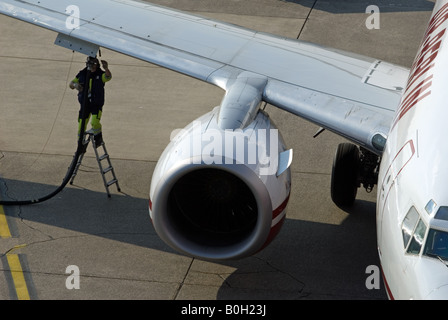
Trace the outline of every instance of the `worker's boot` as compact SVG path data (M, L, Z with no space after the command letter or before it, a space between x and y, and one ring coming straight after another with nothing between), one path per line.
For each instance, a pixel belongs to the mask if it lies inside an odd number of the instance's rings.
M103 142L102 133L102 132L99 133L94 135L95 146L97 147L101 146Z

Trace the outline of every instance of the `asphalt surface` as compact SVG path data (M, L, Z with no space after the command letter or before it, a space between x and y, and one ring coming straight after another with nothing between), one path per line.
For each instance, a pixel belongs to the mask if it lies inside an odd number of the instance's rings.
M333 157L338 144L346 140L330 132L324 132L317 138L312 137L319 127L268 105L266 110L277 125L295 156L292 166L293 185L285 224L273 243L257 255L242 260L222 263L205 262L180 255L163 243L155 233L148 214L148 196L152 172L173 131L184 126L220 103L224 92L220 89L179 74L103 49L101 58L108 61L114 78L106 85L107 99L102 120L104 137L122 192L111 186L112 197L107 198L92 148L88 151L75 181L52 199L34 206L0 206L0 300L33 299L144 299L183 300L274 299L283 300L312 299L387 299L383 284L377 289L367 289L367 266L379 266L376 243L375 210L376 190L370 193L360 188L357 201L351 210L343 210L331 203L330 182ZM0 195L4 200L38 198L60 186L76 149L78 104L75 92L68 88L68 83L84 66L84 56L53 45L56 34L0 15ZM308 41L369 56L410 67L429 19L434 1L415 0L395 1L393 5L383 1L176 0L158 0L153 2L266 32ZM367 6L377 4L380 10L380 29L370 29L365 25L370 15L365 13Z

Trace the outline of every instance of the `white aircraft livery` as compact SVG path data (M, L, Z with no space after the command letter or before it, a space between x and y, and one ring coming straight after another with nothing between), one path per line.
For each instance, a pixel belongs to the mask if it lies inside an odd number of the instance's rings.
M444 141L444 119L448 114L445 103L447 95L444 85L448 79L445 69L448 65L446 33L448 24L448 1L438 1L410 72L408 81L389 133L386 147L382 155L381 165L378 181L377 208L377 228L378 248L388 295L392 298L407 299L448 299L448 195L444 186L448 177L448 167L444 160L448 155L448 147Z
M448 127L445 121L448 117L448 51L447 36L448 0L437 1L419 50L410 70L387 62L292 39L287 39L144 2L121 0L80 0L73 4L71 0L0 0L0 13L57 32L55 44L94 57L102 47L164 67L220 87L225 92L221 104L188 125L176 134L160 157L152 177L149 199L150 218L157 233L166 243L183 254L213 261L243 258L257 253L270 243L278 233L284 221L291 188L290 165L294 154L286 146L277 128L260 106L264 102L303 118L344 137L351 142L339 144L334 161L331 185L331 197L337 206L351 206L355 200L357 189L362 186L369 190L377 186L377 242L384 282L389 299L448 299L448 194L446 190L448 178Z

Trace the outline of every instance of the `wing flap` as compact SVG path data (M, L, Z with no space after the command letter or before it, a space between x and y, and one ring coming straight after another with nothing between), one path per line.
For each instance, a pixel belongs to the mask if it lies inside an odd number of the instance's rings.
M404 89L407 79L409 75L409 70L391 64L386 62L378 60L374 62L366 73L361 82L389 90L395 90L400 92Z

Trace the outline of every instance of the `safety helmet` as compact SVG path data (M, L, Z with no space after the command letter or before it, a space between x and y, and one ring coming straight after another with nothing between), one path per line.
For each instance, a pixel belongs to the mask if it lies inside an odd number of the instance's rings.
M99 60L95 57L88 56L86 62L86 64L87 68L91 68L94 64L95 65L99 66Z

